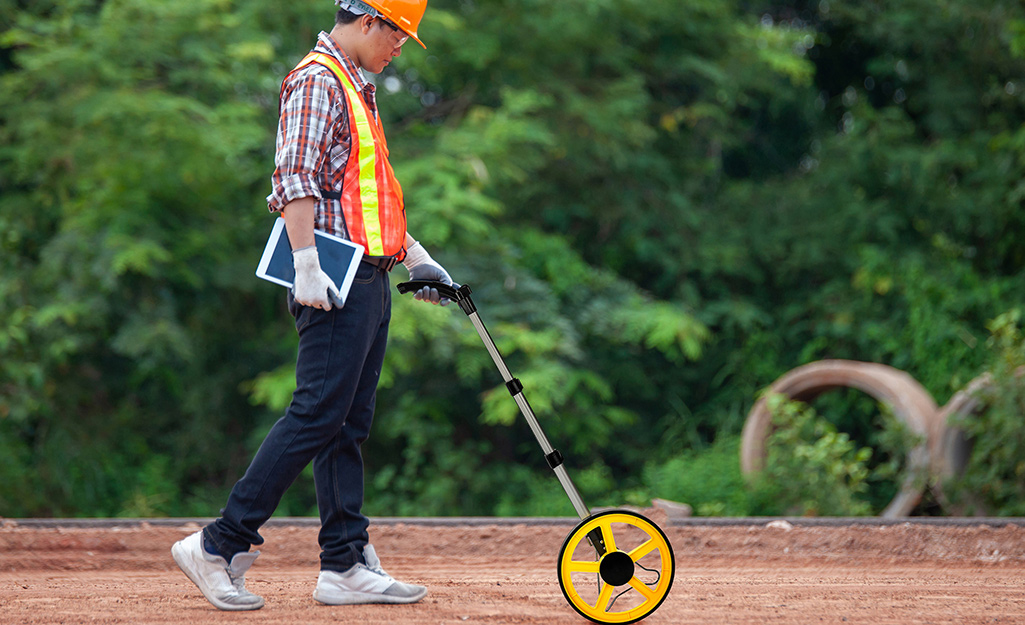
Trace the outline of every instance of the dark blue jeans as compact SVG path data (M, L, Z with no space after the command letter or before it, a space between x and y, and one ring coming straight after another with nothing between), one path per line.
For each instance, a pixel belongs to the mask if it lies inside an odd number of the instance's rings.
M312 460L320 519L321 569L342 571L363 560L362 550L368 541L368 520L361 512L364 490L361 444L368 438L373 418L377 386L385 353L391 310L390 285L387 272L361 262L344 308L327 311L299 305L288 295L289 310L295 318L299 341L296 375L297 387L287 412L270 430L243 477L234 485L221 517L203 530L208 541L226 558L264 542L257 530L270 518L288 488Z

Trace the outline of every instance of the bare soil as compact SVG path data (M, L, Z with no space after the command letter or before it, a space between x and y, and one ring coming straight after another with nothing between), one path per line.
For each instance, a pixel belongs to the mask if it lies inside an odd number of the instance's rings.
M569 605L561 593L556 574L558 552L573 526L545 525L507 525L426 526L412 522L371 526L371 537L386 569L397 579L427 585L430 594L416 605L332 607L318 605L311 597L318 573L317 529L293 526L264 528L262 554L247 576L248 589L265 597L267 606L256 612L232 613L216 611L176 567L168 552L173 542L199 529L199 525L147 525L96 529L24 527L10 521L0 524L0 624L112 623L197 624L208 623L282 624L348 623L402 625L482 623L499 624L587 624ZM670 538L676 557L675 583L664 605L642 622L653 624L763 624L767 623L938 624L1025 623L1025 527L977 525L953 527L909 523L878 526L804 526L780 522L735 526L673 525L652 515Z

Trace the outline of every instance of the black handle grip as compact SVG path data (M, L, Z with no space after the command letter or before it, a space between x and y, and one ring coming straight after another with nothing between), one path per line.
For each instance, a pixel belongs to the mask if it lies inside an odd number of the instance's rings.
M404 294L418 291L425 287L437 289L441 296L454 300L458 300L458 292L454 287L439 281L433 281L416 280L399 283L397 286L399 293Z
M472 301L470 295L472 291L468 285L462 285L458 289L454 287L439 281L433 281L414 280L397 284L398 293L404 294L418 291L425 287L437 289L440 295L445 298L455 301L463 312L468 315L476 312L476 308Z

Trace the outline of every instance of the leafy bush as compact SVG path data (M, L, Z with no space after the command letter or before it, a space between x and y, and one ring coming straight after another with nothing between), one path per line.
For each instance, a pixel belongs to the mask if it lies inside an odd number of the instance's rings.
M778 514L815 516L820 515L855 516L871 514L871 506L864 500L870 473L867 464L873 454L869 447L858 448L848 434L837 431L836 427L820 416L809 406L780 394L773 394L767 400L775 429L767 441L767 456L765 469L759 478L758 490L773 494Z
M765 470L752 483L752 499L759 514L784 515L860 516L880 513L897 493L901 485L909 476L906 461L909 451L923 442L883 404L876 403L874 411L882 416L874 419L863 409L869 398L859 392L845 398L840 392L839 401L824 403L831 414L838 408L858 406L859 424L841 410L842 418L827 419L813 407L780 394L769 395L768 402L774 429L768 438ZM926 475L909 477L925 482ZM842 424L839 429L834 421Z
M686 452L665 462L648 464L643 471L643 481L651 496L672 500L691 505L696 516L744 516L755 513L752 500L740 471L739 458L740 437L735 435L719 437L706 449Z
M963 472L947 483L944 489L954 505L971 514L989 514L999 516L1025 516L1025 379L1022 375L1025 365L1025 341L1021 328L1021 311L1016 309L996 317L988 326L992 336L986 341L991 354L988 368L991 383L979 393L984 404L977 414L955 419L951 426L962 429L971 442L971 452Z

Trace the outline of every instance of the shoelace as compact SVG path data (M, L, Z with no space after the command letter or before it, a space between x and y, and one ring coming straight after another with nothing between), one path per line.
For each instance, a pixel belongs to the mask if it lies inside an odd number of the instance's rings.
M375 567L366 567L371 571L385 578L390 581L394 582L395 581L385 570L384 572L383 568L379 565Z

